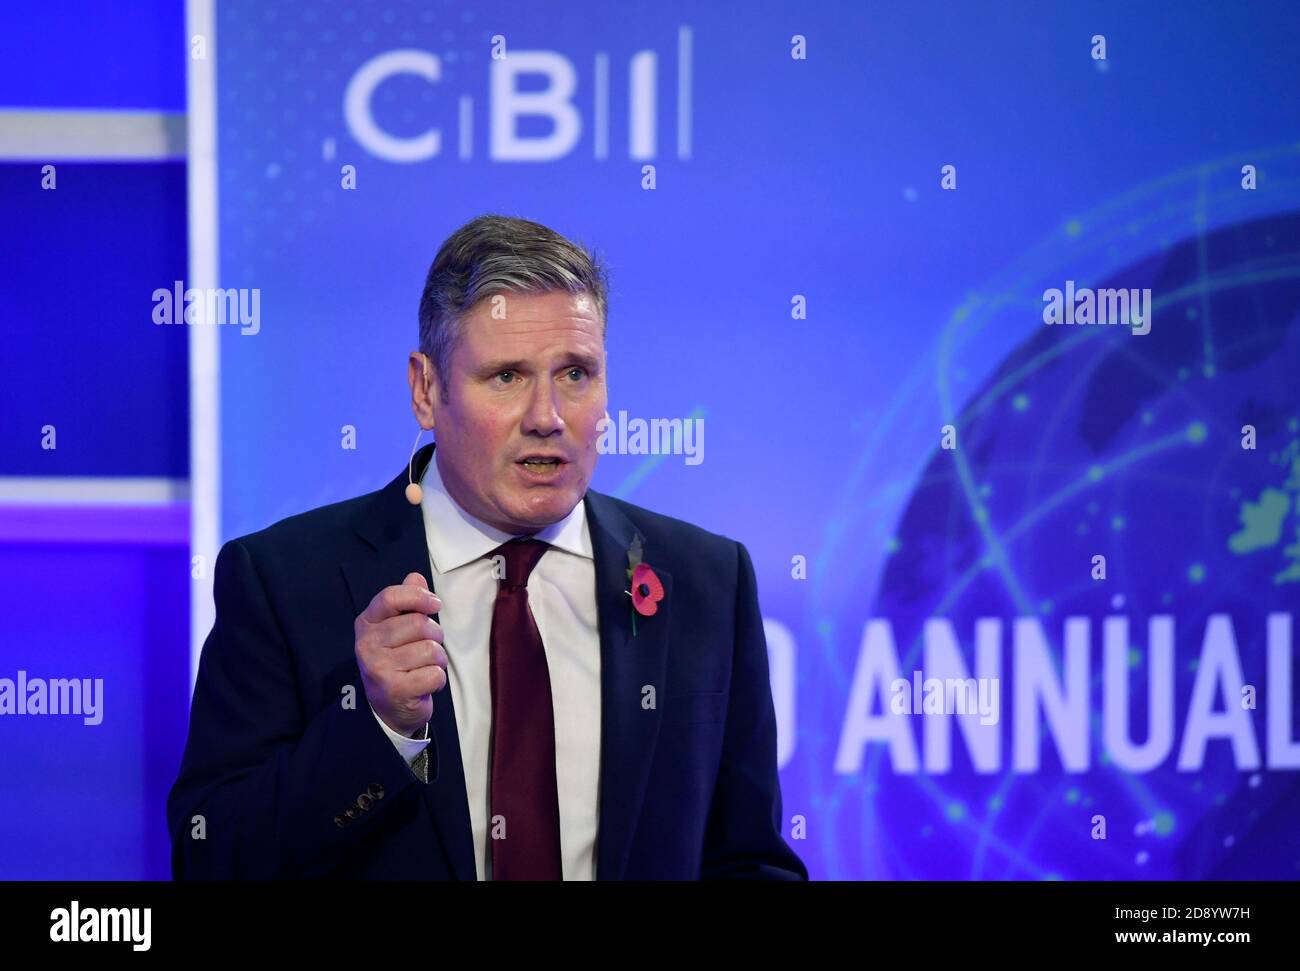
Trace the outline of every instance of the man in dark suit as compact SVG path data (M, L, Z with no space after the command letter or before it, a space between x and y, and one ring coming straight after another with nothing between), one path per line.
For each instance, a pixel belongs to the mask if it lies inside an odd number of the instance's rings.
M427 278L420 310L420 347L407 364L414 414L438 439L379 491L296 516L224 545L215 568L216 621L202 652L183 764L167 804L176 878L595 879L808 878L805 866L784 840L766 649L752 563L742 544L588 489L605 409L605 273L587 251L534 222L488 215L462 226L441 248Z

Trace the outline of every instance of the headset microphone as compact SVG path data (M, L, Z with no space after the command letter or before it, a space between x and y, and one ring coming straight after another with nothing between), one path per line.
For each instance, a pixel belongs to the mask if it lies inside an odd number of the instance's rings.
M405 490L405 495L408 501L415 506L420 506L422 502L422 489L420 485L413 481L413 463L416 447L423 432L422 427L418 433L413 448L410 461L408 464L408 484Z
M413 462L420 438L423 433L423 428L419 428L408 464L408 484L405 490L405 495L409 503L415 506L421 506L423 494L421 486L413 480ZM423 357L423 373L426 389L428 385L428 357Z

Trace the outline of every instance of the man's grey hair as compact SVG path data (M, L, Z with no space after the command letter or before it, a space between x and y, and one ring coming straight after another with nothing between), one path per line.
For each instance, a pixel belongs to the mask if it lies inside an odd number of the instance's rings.
M439 379L442 401L447 402L450 362L465 316L481 301L497 294L520 293L540 294L558 291L589 294L595 306L604 338L607 315L608 273L597 256L542 224L519 218L490 214L477 217L459 228L442 244L427 275L419 307L419 349L433 361Z

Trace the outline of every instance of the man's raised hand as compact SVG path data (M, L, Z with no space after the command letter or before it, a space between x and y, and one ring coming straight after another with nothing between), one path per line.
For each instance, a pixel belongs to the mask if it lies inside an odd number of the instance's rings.
M447 684L447 655L442 643L444 635L440 625L427 615L440 611L441 599L430 591L423 576L413 571L401 584L387 587L379 591L354 623L355 651L368 701L376 713L393 731L409 737L419 732L432 718L433 695Z

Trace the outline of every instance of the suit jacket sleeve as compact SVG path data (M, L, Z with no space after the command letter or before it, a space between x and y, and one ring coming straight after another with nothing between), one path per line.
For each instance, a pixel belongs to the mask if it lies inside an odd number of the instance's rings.
M372 715L356 669L348 692L343 681L320 698L320 685L300 685L296 665L250 551L237 539L223 545L214 569L215 624L205 643L191 709L190 731L179 775L169 795L167 812L172 844L172 870L175 879L249 879L318 876L336 867L388 814L412 811L419 782Z
M735 612L735 641L722 756L706 829L702 879L738 879L807 880L807 868L782 837L782 804L776 761L776 725L770 685L767 652L752 561L744 545L737 542L738 572Z

